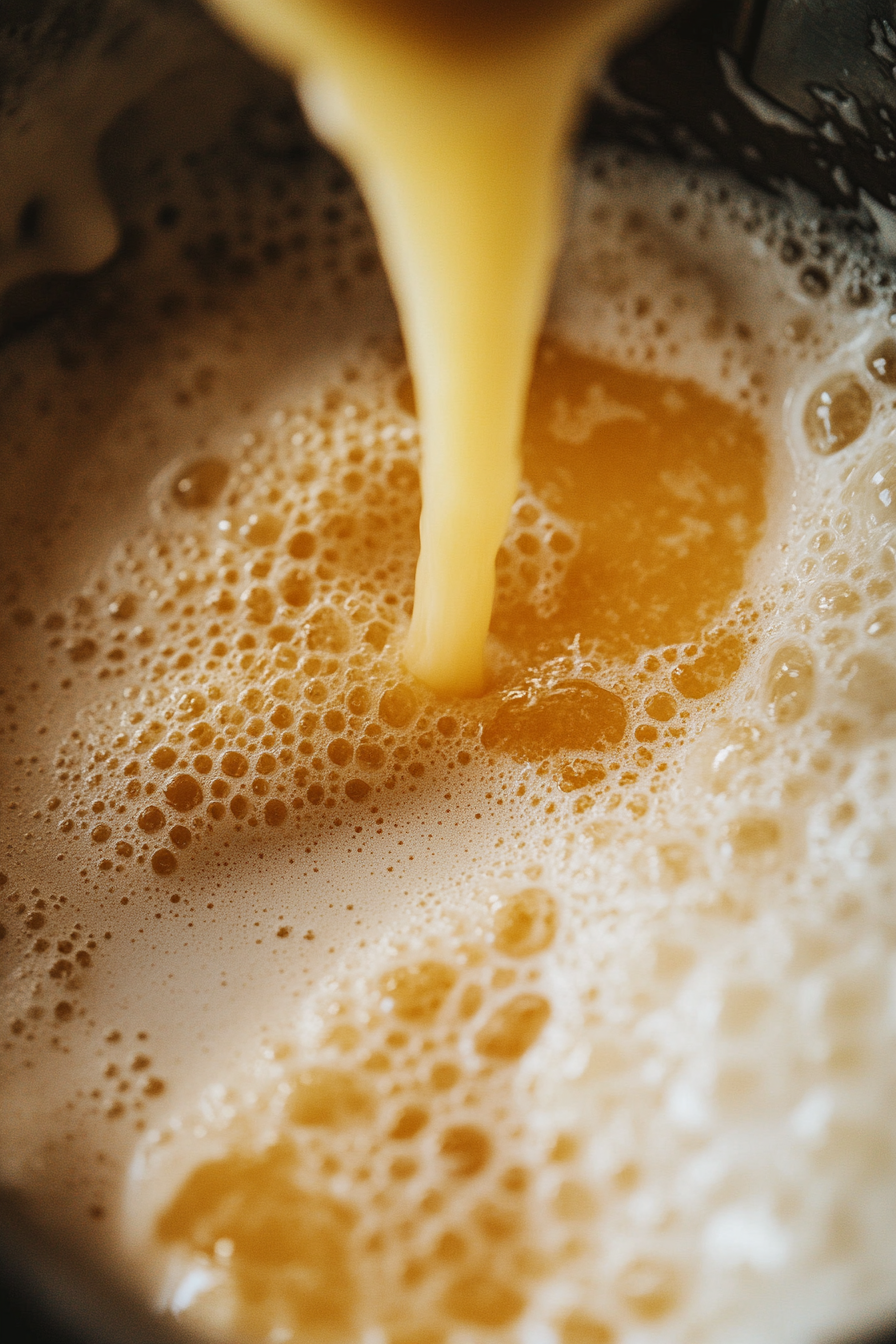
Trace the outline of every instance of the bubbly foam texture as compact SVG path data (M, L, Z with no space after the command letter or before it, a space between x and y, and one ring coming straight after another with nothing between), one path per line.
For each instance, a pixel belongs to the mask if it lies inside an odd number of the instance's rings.
M894 750L896 720L891 283L870 247L730 183L606 153L585 162L531 396L525 438L525 480L501 554L484 698L437 700L400 668L412 597L418 508L416 420L394 317L359 199L328 160L285 174L219 151L150 169L132 207L149 245L96 285L81 309L3 355L11 443L4 669L6 1035L2 1167L43 1218L90 1242L164 1308L199 1328L256 1339L553 1339L580 1344L647 1338L807 1340L894 1307Z

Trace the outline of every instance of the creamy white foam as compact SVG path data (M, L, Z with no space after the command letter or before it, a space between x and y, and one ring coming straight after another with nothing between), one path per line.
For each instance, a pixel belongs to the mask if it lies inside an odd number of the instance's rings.
M273 1181L276 1218L298 1208L326 1235L345 1315L337 1329L434 1338L442 1331L596 1344L614 1338L807 1339L869 1320L894 1305L893 1003L893 545L889 292L873 254L731 182L603 153L583 165L549 324L553 341L661 380L669 418L695 378L704 392L749 413L768 441L765 523L730 496L730 547L749 546L743 579L691 638L621 654L609 637L550 643L541 663L496 619L489 696L474 705L433 701L399 667L415 562L416 438L394 318L359 200L329 162L310 163L298 182L273 167L245 189L238 157L206 155L194 170L165 162L139 208L148 226L167 205L181 214L78 313L5 352L10 505L4 688L6 1004L3 1171L45 1219L84 1239L176 1313L225 1328L238 1316L246 1253L225 1230L207 1248L190 1217L164 1219L197 1164L239 1156L230 1193ZM499 596L551 619L587 532L557 489L528 484L503 553ZM572 452L605 425L638 424L644 405L604 376L551 407L551 435ZM681 506L669 548L696 545L706 497L723 488L707 463L673 472L664 487ZM571 683L591 739L519 753L545 699L556 708ZM273 1268L253 1333L310 1328ZM294 1262L324 1272L300 1247Z

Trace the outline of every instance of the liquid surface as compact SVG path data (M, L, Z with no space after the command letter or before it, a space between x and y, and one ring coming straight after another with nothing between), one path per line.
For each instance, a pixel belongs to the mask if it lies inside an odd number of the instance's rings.
M484 648L494 602L494 564L520 480L519 438L534 348L545 307L560 227L563 156L585 66L602 62L612 43L651 7L648 0L566 0L560 4L419 5L393 0L326 2L319 0L222 0L220 10L279 64L301 73L299 88L316 129L351 165L372 214L400 313L419 405L423 445L421 543L405 660L410 671L435 690L451 694L479 694L485 685Z
M161 1309L212 1333L256 1339L665 1340L812 1340L857 1328L893 1309L896 1171L894 1043L894 597L889 291L875 254L728 181L603 154L583 163L524 430L525 476L501 553L485 697L475 702L432 697L402 669L417 555L419 440L398 329L361 202L331 160L272 158L268 126L186 162L161 151L152 114L126 126L126 226L142 228L147 246L98 279L80 306L2 353L7 490L3 508L3 1036L2 1175L42 1222L113 1268ZM816 407L830 408L838 446L815 434Z

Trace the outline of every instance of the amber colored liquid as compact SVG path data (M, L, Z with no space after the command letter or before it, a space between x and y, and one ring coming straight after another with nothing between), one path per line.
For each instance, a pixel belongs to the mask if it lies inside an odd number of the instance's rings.
M555 655L577 634L605 657L629 659L649 649L699 640L743 584L746 560L761 534L765 518L764 475L766 452L763 436L752 416L705 392L697 385L618 368L548 339L539 349L524 435L524 475L538 495L565 517L581 525L581 539L553 613L541 619L524 605L500 606L491 628L536 658Z
M542 343L537 357L524 435L524 477L537 496L573 526L553 533L547 546L560 558L575 550L549 606L517 593L498 600L490 629L526 667L537 669L577 644L595 658L629 666L648 651L685 645L688 657L672 671L672 685L685 699L700 700L726 686L741 665L744 648L742 630L721 618L742 586L750 553L762 534L766 513L764 486L767 446L754 418L691 383L621 369L549 338ZM523 759L540 760L552 752L620 743L629 725L625 691L579 679L565 682L530 701L508 699L484 731L483 742ZM523 531L512 544L522 553L521 572L534 565L540 545L534 533ZM672 717L671 700L661 692L654 700L652 718Z

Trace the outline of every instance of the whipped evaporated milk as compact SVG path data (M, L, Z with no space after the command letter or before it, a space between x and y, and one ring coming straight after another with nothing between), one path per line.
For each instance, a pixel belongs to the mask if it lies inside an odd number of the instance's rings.
M394 312L360 198L328 157L310 155L296 173L223 149L148 159L134 174L131 253L87 287L81 305L3 351L2 923L4 927L2 1174L47 1226L85 1246L159 1308L212 1335L260 1340L610 1344L615 1340L810 1341L871 1322L896 1307L896 744L896 341L891 334L892 273L871 244L716 175L601 150L578 165L561 264L537 359L524 436L524 481L501 552L484 697L457 701L432 695L402 665L418 550L419 450L415 406Z

